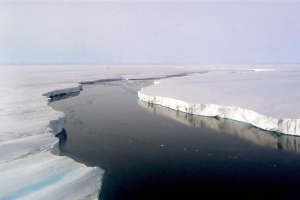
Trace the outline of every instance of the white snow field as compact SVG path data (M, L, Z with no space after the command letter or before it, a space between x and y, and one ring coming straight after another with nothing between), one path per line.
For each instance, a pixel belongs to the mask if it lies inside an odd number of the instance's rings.
M264 129L294 135L300 135L300 66L294 65L282 66L158 66L69 66L65 65L61 66L50 65L40 66L25 66L0 66L0 200L19 199L49 199L53 200L68 199L98 199L104 171L97 167L88 167L67 157L59 156L58 140L55 136L63 129L65 118L64 113L53 110L48 104L51 96L76 92L82 90L80 83L90 84L103 81L145 79L154 79L154 85L144 88L137 94L140 99L147 102L157 104L177 110L194 114L208 116L216 116L245 122Z
M83 164L78 163L67 157L59 156L59 151L58 140L55 136L63 129L65 118L64 113L53 110L48 104L51 96L81 91L82 87L78 82L89 84L104 81L138 79L163 78L173 76L179 76L191 73L202 73L203 69L198 67L192 66L181 68L176 68L172 66L67 66L54 66L49 65L43 66L29 66L0 66L0 76L0 200L21 199L55 200L66 199L97 199L101 190L102 179L104 171L97 167L88 167Z

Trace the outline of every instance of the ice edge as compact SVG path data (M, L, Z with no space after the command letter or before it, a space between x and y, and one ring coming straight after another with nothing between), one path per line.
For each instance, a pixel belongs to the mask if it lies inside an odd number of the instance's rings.
M104 170L96 166L94 167L87 167L85 164L76 162L72 158L66 157L69 159L73 161L78 164L85 166L91 172L90 174L86 174L86 177L93 176L90 178L93 178L98 177L100 181L100 187L95 191L91 189L89 195L85 198L88 199L98 199L101 189L103 176L104 174ZM64 115L58 117L58 119L50 120L48 125L45 130L45 134L50 132L53 134L53 138L63 130L66 119L65 115L62 111L61 113ZM68 94L82 91L82 84L85 84L80 82L81 83L77 86L69 88L54 90L43 94L42 96L48 98L48 106L52 107L49 104L52 97L54 97ZM57 142L53 145L51 150L50 151L53 155L59 156L59 151L60 153L59 146L59 140L57 140ZM89 81L92 82L98 82L98 80L94 80L96 81ZM95 174L93 173L96 172Z
M300 136L300 119L277 119L270 117L265 116L254 111L245 109L239 107L227 106L223 106L212 104L200 104L190 103L172 98L156 96L152 96L142 93L143 87L138 93L138 98L142 101L163 106L171 109L191 114L204 116L211 117L217 117L224 118L247 123L264 130L270 131L274 131L280 133L291 135L295 135Z

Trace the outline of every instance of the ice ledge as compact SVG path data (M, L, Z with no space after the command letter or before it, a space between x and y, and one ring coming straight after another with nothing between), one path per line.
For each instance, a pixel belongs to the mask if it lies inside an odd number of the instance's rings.
M66 181L71 182L75 181L78 183L73 183L73 188L77 186L79 190L83 190L85 194L84 193L83 199L98 199L101 189L102 182L104 171L98 167L88 167L83 164L78 163L67 157L66 159L72 160L74 164L73 168L77 165L82 169L76 169L78 172L74 174L81 173L80 178L74 178L69 177ZM59 119L49 120L49 125L46 127L45 134L50 132L55 136L62 131L66 120L65 114L61 112L63 114L57 118ZM54 97L82 91L82 85L80 84L77 86L63 89L55 90L42 94L49 98L48 104L53 96ZM59 155L59 148L58 142L52 146L53 148L50 152L55 155ZM68 184L61 182L63 183L57 183L61 185L60 188L65 185L68 187ZM65 194L62 190L60 194ZM76 194L73 198L77 199ZM45 194L41 195L42 196Z
M64 89L54 90L43 94L43 96L45 96L51 98L56 96L65 95L71 93L73 93L78 92L82 90L82 85L80 85L73 87Z
M64 113L60 112L61 114L62 115L57 118L59 119L51 120L50 119L49 124L46 129L45 132L52 132L55 136L62 131L63 128L66 121L66 118ZM45 96L49 98L48 103L52 97L60 96L82 91L82 85L78 85L78 86L63 89L55 90L42 94Z
M44 125L44 131L39 132L23 138L21 133L16 139L5 140L0 143L0 147L3 151L0 152L0 175L1 179L0 184L0 199L17 199L19 198L26 199L98 199L101 188L104 171L98 167L88 167L83 164L75 162L73 159L63 156L59 156L59 140L54 136L63 130L66 119L64 112L54 111L46 120ZM78 92L82 90L82 85L72 84L64 89L57 89L58 87L51 91L43 94L44 98L48 98L48 102L44 100L40 101L39 107L49 107L49 102L52 97Z
M295 135L300 136L300 119L277 119L265 116L254 111L245 109L238 107L227 106L223 106L212 104L197 104L189 103L184 101L178 100L172 98L146 95L140 91L138 93L138 98L142 101L159 105L175 110L196 115L225 118L247 123L264 130L277 132L291 135Z

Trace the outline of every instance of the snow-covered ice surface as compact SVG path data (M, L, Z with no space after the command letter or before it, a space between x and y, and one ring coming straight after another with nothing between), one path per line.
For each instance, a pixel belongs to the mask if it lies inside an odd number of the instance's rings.
M6 200L11 199L57 199L98 199L104 171L97 167L88 167L83 164L78 163L67 157L59 156L58 140L55 136L63 129L65 118L64 113L52 109L48 104L51 97L58 95L79 92L82 88L79 83L91 84L96 82L126 79L146 79L163 78L188 74L198 73L200 74L204 72L202 68L193 66L189 66L182 68L174 68L174 66L53 66L50 65L46 66L0 66L1 73L0 74L0 199Z
M161 105L176 110L197 115L225 118L248 123L265 130L278 132L293 135L300 135L300 70L300 66L294 65L288 66L267 66L263 67L251 66L236 67L234 71L231 67L214 68L205 74L196 74L189 76L173 78L161 80L153 85L139 91L138 95L141 100L147 102Z

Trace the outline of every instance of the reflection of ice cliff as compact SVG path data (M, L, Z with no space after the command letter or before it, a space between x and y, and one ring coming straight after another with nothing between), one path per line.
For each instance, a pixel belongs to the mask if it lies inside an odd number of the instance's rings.
M198 116L166 108L158 105L152 104L147 103L142 101L138 101L138 104L142 107L150 111L163 116L170 118L188 126L202 127L212 129L224 133L236 136L252 142L256 144L261 146L268 147L276 149L282 149L288 151L292 151L300 153L300 137L277 134L278 133L265 131L244 123L240 123L235 121L219 118L206 117Z

